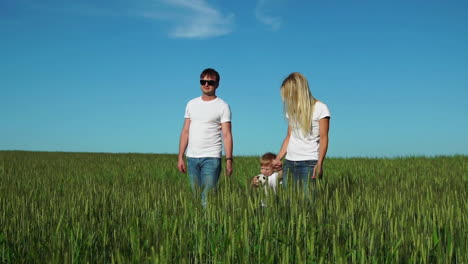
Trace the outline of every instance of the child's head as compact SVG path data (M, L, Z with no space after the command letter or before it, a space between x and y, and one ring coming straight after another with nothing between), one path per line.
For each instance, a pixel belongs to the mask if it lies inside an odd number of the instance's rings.
M266 176L268 176L272 175L274 171L273 164L273 160L276 159L276 155L272 153L268 152L270 153L266 153L261 157L260 161L261 169L261 173Z

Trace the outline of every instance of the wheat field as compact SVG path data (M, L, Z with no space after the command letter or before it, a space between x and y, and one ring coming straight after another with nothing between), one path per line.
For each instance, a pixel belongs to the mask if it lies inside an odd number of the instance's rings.
M263 193L250 188L250 178L259 172L258 157L235 157L233 175L229 178L222 175L216 191L210 194L208 207L203 209L197 195L191 191L187 175L179 173L176 168L177 156L169 154L125 154L0 151L0 263L468 263L468 173L466 156L379 158L327 158L324 177L309 189L306 195L292 185L264 198ZM260 199L266 199L267 207L260 206Z

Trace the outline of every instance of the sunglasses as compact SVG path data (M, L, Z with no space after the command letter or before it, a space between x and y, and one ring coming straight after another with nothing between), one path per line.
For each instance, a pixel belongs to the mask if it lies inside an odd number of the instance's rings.
M209 86L214 86L217 82L213 80L200 80L200 84L203 85L205 85L205 83L208 83Z

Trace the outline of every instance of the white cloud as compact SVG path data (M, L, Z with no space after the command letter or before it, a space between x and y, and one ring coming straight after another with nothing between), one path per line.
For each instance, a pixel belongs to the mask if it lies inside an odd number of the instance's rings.
M282 25L282 21L281 18L269 15L268 13L269 11L268 9L270 2L269 0L258 0L255 12L256 18L262 23L270 27L271 30L275 31L280 29Z
M176 38L206 38L219 36L228 34L232 31L234 19L234 14L223 14L217 9L211 6L204 0L161 0L159 1L166 4L164 11L150 12L144 12L143 15L148 18L168 21L174 25L170 30L169 35Z
M163 21L168 22L171 26L168 31L169 36L177 38L206 38L215 37L228 34L233 31L234 21L234 14L224 14L218 9L209 4L206 0L102 0L98 1L88 0L82 0L78 1L70 0L46 0L42 3L31 0L16 0L19 1L25 1L29 7L36 10L52 12L52 13L73 14L97 16L112 16L143 17L147 19Z

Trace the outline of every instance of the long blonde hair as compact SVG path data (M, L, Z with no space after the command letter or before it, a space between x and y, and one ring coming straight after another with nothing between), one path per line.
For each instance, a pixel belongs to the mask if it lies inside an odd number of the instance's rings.
M295 72L289 75L282 83L280 91L284 106L284 112L287 113L289 119L289 123L300 128L305 135L310 134L312 127L312 122L314 107L317 100L312 96L307 79L301 73Z

